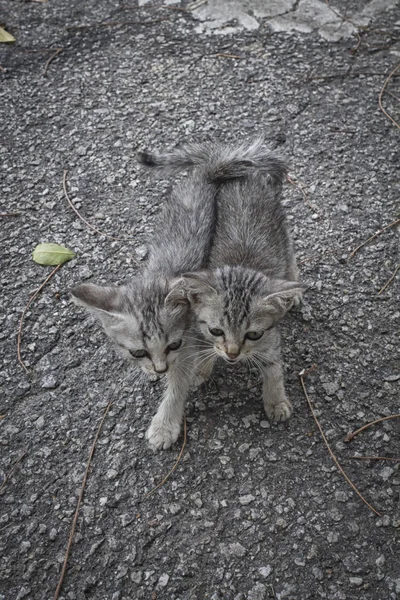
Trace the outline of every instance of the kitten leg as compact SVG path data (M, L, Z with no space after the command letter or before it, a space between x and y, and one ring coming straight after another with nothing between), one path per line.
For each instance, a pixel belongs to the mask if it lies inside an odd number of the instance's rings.
M167 385L163 399L156 414L153 418L150 426L146 434L150 444L154 449L167 449L176 441L179 436L183 417L185 404L190 386L190 381L185 377L180 369L171 367L167 375Z
M292 406L286 395L284 384L284 378L283 374L282 363L278 363L270 364L264 368L262 373L263 377L263 400L265 412L270 420L277 422L286 420L291 416L292 410Z
M299 272L295 255L293 253L291 260L288 272L288 280L291 281L298 281L299 279ZM300 291L293 299L293 304L291 308L294 306L298 306L301 303L303 295Z

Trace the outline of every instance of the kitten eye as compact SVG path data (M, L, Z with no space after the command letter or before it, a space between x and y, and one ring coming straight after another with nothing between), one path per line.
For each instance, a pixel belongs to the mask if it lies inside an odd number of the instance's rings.
M245 338L254 341L259 339L263 336L264 332L265 331L250 331L246 333Z
M182 340L179 340L173 343L168 346L167 347L167 351L174 351L179 349L180 348L182 344Z
M141 358L146 357L148 356L148 352L144 349L134 351L132 350L129 351L133 358Z
M221 329L215 328L209 328L209 331L213 336L220 337L224 335L224 333Z

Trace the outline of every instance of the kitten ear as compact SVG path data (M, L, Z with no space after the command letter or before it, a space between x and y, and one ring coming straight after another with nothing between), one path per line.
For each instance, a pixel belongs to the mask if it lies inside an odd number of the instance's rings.
M76 305L82 306L97 314L104 324L110 324L111 321L120 319L121 305L121 288L114 286L110 286L104 287L89 283L85 283L73 287L70 291L72 299Z
M185 297L186 299L191 305L200 303L207 297L217 294L217 291L214 286L214 279L212 273L205 271L200 271L202 272L188 273L183 274L178 283L175 290Z
M279 280L275 280L272 287L269 286L270 293L263 298L262 302L265 310L269 313L274 315L279 318L281 318L292 308L295 303L299 301L306 286L299 282Z
M172 288L165 299L165 306L189 306L190 303L185 291L182 278L176 278L169 282Z

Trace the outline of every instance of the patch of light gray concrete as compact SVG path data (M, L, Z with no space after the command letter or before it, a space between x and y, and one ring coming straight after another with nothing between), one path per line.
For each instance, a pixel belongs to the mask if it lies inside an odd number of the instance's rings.
M259 23L253 16L249 14L249 3L244 0L234 0L230 1L218 0L209 0L198 8L192 11L193 16L205 24L197 28L198 31L212 30L218 33L223 33L232 32L238 29L244 28L250 30L259 28ZM238 23L238 27L232 27L226 28L225 25L235 19Z
M296 10L285 15L270 20L269 25L275 31L298 31L306 33L310 33L316 29L323 38L332 41L336 41L342 38L350 37L354 32L356 28L350 23L339 18L329 7L326 3L319 0L300 0Z
M323 0L290 0L210 0L192 11L193 16L202 23L195 28L197 32L211 32L219 34L232 33L241 29L255 30L260 26L259 18L268 18L268 24L275 31L297 31L305 33L316 31L326 40L333 41L351 37L357 31L356 27L333 12ZM362 10L346 16L353 22L363 26L368 25L375 16L398 5L400 0L371 0ZM234 20L238 23L234 26L227 26Z

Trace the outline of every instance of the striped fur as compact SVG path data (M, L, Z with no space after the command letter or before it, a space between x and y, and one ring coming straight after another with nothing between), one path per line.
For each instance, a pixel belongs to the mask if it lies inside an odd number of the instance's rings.
M163 400L147 434L153 448L168 448L178 438L187 393L194 380L199 381L207 375L202 356L198 354L198 346L202 344L194 327L193 314L188 301L175 287L176 279L184 272L205 269L209 263L216 221L216 197L231 180L240 181L256 170L264 170L270 185L278 185L286 171L285 163L262 148L260 140L239 146L205 145L188 145L176 151L164 154L143 153L139 158L146 166L170 172L189 167L190 172L187 178L175 186L170 199L166 201L157 231L149 245L149 258L143 272L125 286L103 287L92 284L81 284L71 290L74 301L92 311L100 319L107 334L116 344L123 356L133 361L152 377L158 377L166 372L167 386ZM237 319L243 309L238 307L239 312L229 316L233 320ZM174 350L169 349L181 341L181 346ZM138 358L133 355L145 352L145 356ZM191 379L187 373L195 373Z
M207 341L212 344L216 355L232 362L243 360L259 367L264 381L263 396L266 413L273 420L285 420L290 416L292 408L284 389L280 347L280 337L277 326L280 320L293 305L299 301L304 286L297 281L298 275L292 242L287 227L285 214L281 202L281 191L286 169L280 158L276 163L270 153L264 169L251 169L245 177L227 181L218 191L218 220L208 271L184 274L180 284L188 297L198 321L199 328ZM279 163L279 169L273 166L269 173L268 167ZM193 161L200 161L198 151Z

